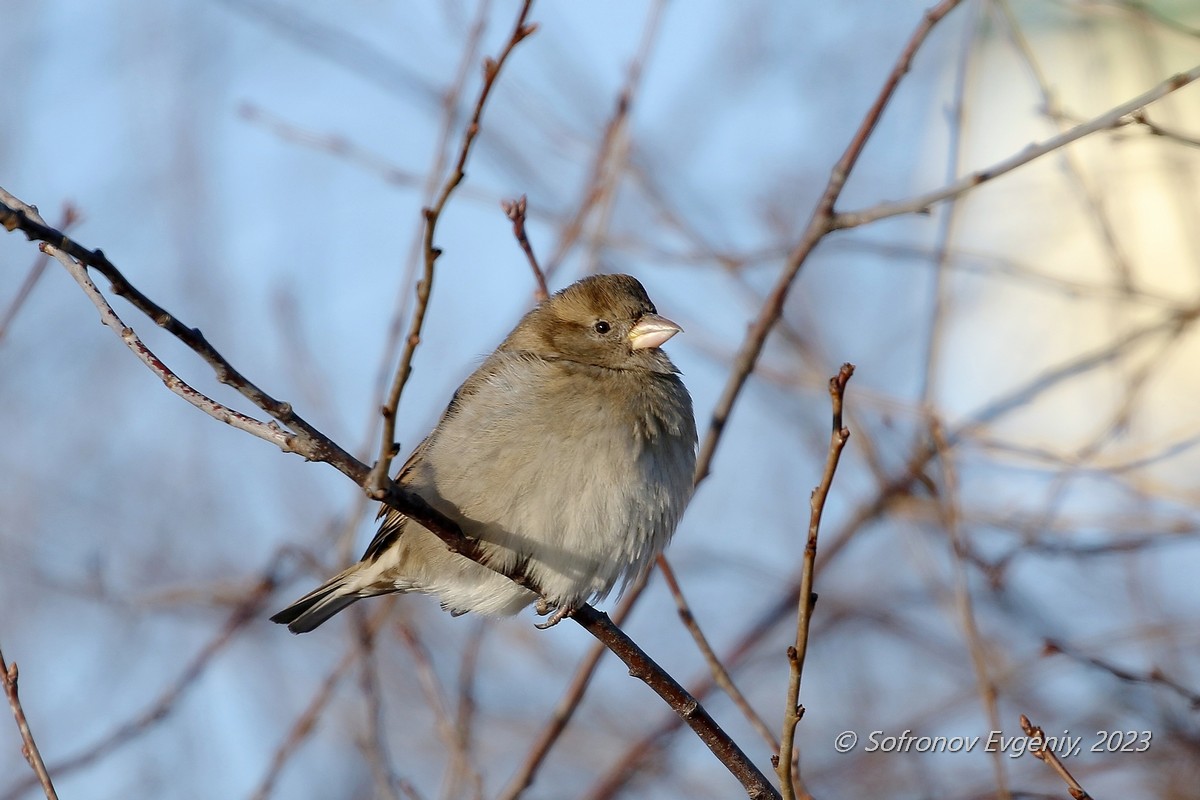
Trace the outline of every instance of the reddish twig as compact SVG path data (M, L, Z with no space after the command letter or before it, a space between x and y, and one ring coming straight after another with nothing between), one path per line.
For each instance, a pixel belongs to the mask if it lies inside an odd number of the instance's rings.
M507 217L513 224L513 231L515 237L525 253L532 269L537 286L535 293L535 300L540 303L549 297L549 292L544 274L537 260L527 236L525 227L527 204L527 199L525 195L521 195L517 200L502 201L502 207Z
M1019 718L1023 731L1032 740L1040 742L1038 746L1028 749L1029 754L1041 760L1048 765L1064 780L1072 797L1076 800L1092 800L1091 797L1065 767L1055 753L1047 747L1047 742L1043 729L1038 726L1033 725L1027 716L1023 714Z
M231 643L235 635L260 614L265 603L275 589L278 561L277 557L245 597L233 610L219 633L200 650L185 667L173 684L139 714L119 725L97 742L85 750L52 765L51 771L60 777L68 772L84 767L113 752L128 745L167 718L170 712L189 689L193 687L218 653ZM13 786L3 800L16 800L35 784L32 780Z
M845 362L836 376L829 380L829 389L832 406L832 431L824 469L820 482L810 495L810 516L799 590L797 632L794 646L788 648L789 679L779 753L773 760L780 783L784 800L794 800L796 793L793 778L793 756L795 729L805 710L799 703L800 684L808 646L810 625L816 597L812 590L820 522L841 454L851 433L843 424L843 404L846 387L854 372L854 365Z
M30 270L7 309L0 318L0 341L3 341L11 325L17 314L31 295L34 288L44 273L49 261L49 254L41 253ZM67 231L79 221L80 216L77 209L68 202L63 208L62 219L58 226L61 231Z
M584 696L606 647L598 641L580 662L570 683L519 769L497 800L515 800L532 784L537 773L552 748L568 725ZM612 615L614 625L621 625L647 583L651 573L647 572L632 586Z
M471 760L467 741L460 736L456 718L451 712L429 650L407 618L399 618L394 625L412 658L416 677L427 705L433 714L436 727L449 758L445 772L446 776L445 795L452 797L464 797L461 782L466 781L474 790L472 797L481 795L482 780Z
M989 667L989 659L976 617L974 600L971 594L967 571L968 551L961 528L961 521L958 506L958 488L957 475L951 455L951 449L940 421L935 418L931 421L931 436L941 467L943 487L937 492L939 515L951 545L954 567L954 592L957 609L975 675L977 688L992 731L1001 728L996 685ZM995 748L991 755L997 788L997 797L1001 800L1012 800L1005 768L1006 754Z
M696 620L683 594L673 569L665 557L660 554L656 563L676 604L678 615L693 639L708 665L714 681L730 698L746 719L766 743L770 752L776 752L779 746L778 742L764 721L753 708L734 682L731 675L714 650Z
M779 798L778 794L763 774L690 693L639 648L603 613L588 605L584 606L571 617L586 630L602 642L627 665L631 675L643 681L661 697L672 708L740 782L750 798Z
M21 752L33 771L48 800L57 800L57 795L51 778L33 736L19 698L18 687L19 670L16 663L8 664L5 660L2 649L0 649L0 683L7 698L22 740Z
M935 204L950 198L960 196L979 185L1002 175L1091 134L1117 126L1123 119L1165 96L1178 90L1200 78L1200 65L1188 71L1174 75L1146 92L1060 134L1028 147L988 168L971 173L943 187L904 201L882 204L857 211L836 213L830 220L830 230L840 230L903 214L925 212Z
M783 269L747 335L735 359L732 370L713 412L708 433L701 446L697 463L697 477L706 475L723 430L742 389L756 365L769 334L780 317L790 289L809 255L826 234L839 227L834 208L849 176L901 80L908 72L915 55L933 28L963 0L944 0L927 11L898 58L879 93L844 152L833 167L825 188L799 241L789 254Z
M484 108L502 67L515 47L536 30L536 25L526 22L533 0L524 0L509 40L497 58L486 58L484 62L484 79L472 116L465 130L454 170L444 183L434 203L423 210L425 225L423 244L424 272L416 287L416 302L406 342L387 399L381 409L384 421L379 456L368 477L366 487L372 499L383 500L388 490L391 463L399 449L395 439L395 419L400 397L411 373L412 359L419 344L432 286L435 262L442 251L434 245L435 232L440 217L451 195L465 177L465 168L474 142L479 132Z

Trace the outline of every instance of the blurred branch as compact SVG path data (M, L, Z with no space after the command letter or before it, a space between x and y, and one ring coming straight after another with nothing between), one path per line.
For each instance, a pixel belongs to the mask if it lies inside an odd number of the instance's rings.
M0 647L0 683L7 698L22 740L22 755L29 764L42 788L47 800L57 800L57 795L50 776L34 739L19 698L18 689L19 670L16 663L8 664L5 660L2 649Z
M527 199L525 195L521 195L517 200L502 201L502 207L507 217L513 224L513 231L515 237L525 253L532 269L536 283L535 300L540 303L548 298L549 292L544 274L537 260L527 236L525 228L527 205Z
M976 684L991 730L1001 730L996 684L988 667L989 658L978 625L967 573L968 549L962 533L957 474L943 426L936 417L931 420L931 436L941 467L943 487L937 492L940 521L949 539L953 557L955 602L975 674ZM996 748L991 754L996 783L997 797L1001 800L1012 800L1005 768L1007 754Z
M1148 18L1167 28L1190 37L1200 38L1200 28L1192 27L1181 22L1157 9L1153 3L1142 0L1114 0L1114 4L1131 12Z
M329 463L371 494L440 537L450 550L493 569L518 584L541 595L539 588L518 564L509 570L500 570L488 564L479 542L466 537L455 523L431 507L424 499L389 480L382 490L370 488L370 468L300 418L287 403L276 401L239 373L207 342L198 330L187 327L135 289L99 250L89 251L61 233L31 218L24 209L9 205L11 195L0 188L0 222L9 230L21 230L31 239L49 241L82 264L98 270L112 281L115 290L213 365L221 381L236 388L278 420L293 428L293 433L278 432L277 443L281 450L303 454L308 460ZM575 616L576 621L631 666L631 673L656 690L695 731L745 787L752 798L774 796L774 791L758 769L687 692L602 614L586 604ZM272 428L240 414L228 423L245 421L251 432ZM134 333L117 320L111 325L122 338ZM85 291L99 293L84 274ZM151 355L146 356L147 366L162 365ZM94 748L91 758L101 751Z
M1117 279L1115 283L1124 291L1134 286L1133 269L1118 240L1113 221L1098 193L1089 182L1073 151L1068 148L1062 148L1061 159L1067 174L1087 206L1109 255ZM1010 3L1005 0L996 0L989 4L1000 29L1004 30L1037 85L1045 113L1060 133L1069 129L1069 123L1031 46Z
M320 685L307 706L297 719L273 755L265 773L258 786L250 796L252 800L268 800L283 769L304 741L313 731L318 720L331 699L337 686L364 652L361 648L350 647Z
M470 121L465 130L455 169L443 185L434 204L424 209L425 229L423 240L424 274L417 284L417 298L406 343L386 401L382 408L384 422L379 456L368 477L365 487L372 499L383 500L388 490L391 463L399 449L395 439L395 417L401 394L411 372L412 359L419 343L434 276L434 264L441 251L434 244L436 226L450 196L465 177L465 168L473 144L479 132L484 107L501 69L515 47L536 30L536 24L525 23L534 0L524 0L508 42L496 59L484 59L484 80Z
M1200 137L1186 135L1166 128L1150 120L1145 109L1141 109L1131 114L1129 120L1129 124L1136 124L1142 126L1153 135L1161 137L1193 147L1200 147Z
M119 725L90 747L53 765L52 772L61 778L66 773L84 767L113 752L130 744L166 718L188 689L193 687L218 653L222 651L239 631L260 614L276 585L276 575L283 550L271 562L227 619L221 630L194 656L171 686L137 716ZM18 800L34 783L32 779L13 786L4 796L4 800Z
M639 89L644 66L656 41L666 0L656 0L650 11L637 52L629 63L624 84L617 95L615 104L593 158L590 171L574 213L561 227L558 239L545 266L545 274L552 277L583 233L586 223L597 207L604 209L612 200L622 170L618 167L620 146L626 142L624 135L628 119Z
M605 646L598 641L580 662L563 696L555 707L524 761L497 800L516 800L533 782L545 759L568 725L579 705L591 681L601 657L606 650ZM651 572L646 571L631 588L611 616L614 624L621 625L647 584Z
M1144 93L1062 133L1037 144L1032 144L1020 152L985 169L974 172L941 188L905 201L880 204L871 208L848 212L836 212L829 220L829 230L838 230L860 226L878 220L909 213L927 213L932 205L952 197L957 197L980 185L1089 135L1119 125L1122 119L1200 78L1200 65L1188 71L1177 74Z
M770 752L775 753L780 745L761 716L755 711L747 699L734 682L731 675L714 650L697 622L683 594L673 569L665 557L661 554L657 560L657 565L677 606L678 615L692 637L709 667L714 681L726 693L750 724L765 741Z
M457 798L466 797L457 783L464 778L474 790L471 796L478 798L482 796L482 780L471 759L468 741L459 735L459 728L454 717L451 713L429 651L415 628L404 617L396 620L395 627L408 650L415 668L415 675L427 705L432 712L443 745L449 755L446 771L447 786L444 795Z
M1091 797L1075 779L1062 763L1054 752L1048 748L1044 732L1040 726L1033 725L1027 716L1023 714L1019 718L1023 730L1027 736L1034 740L1039 740L1041 744L1035 748L1030 748L1028 752L1035 757L1049 765L1065 782L1072 797L1076 800L1092 800Z
M821 480L810 496L810 517L799 588L797 630L794 646L788 648L789 676L786 705L784 711L779 753L773 760L781 784L783 800L794 800L796 793L792 772L795 730L804 712L799 702L800 685L807 651L812 614L817 595L812 591L820 522L842 452L850 436L850 431L843 426L843 404L846 387L854 372L854 365L845 362L836 376L830 379L829 386L832 408L832 432L825 465Z
M1191 710L1200 710L1200 693L1168 677L1157 667L1146 673L1134 672L1093 656L1081 652L1057 640L1049 639L1044 642L1044 652L1048 654L1059 653L1108 673L1124 682L1158 685L1168 689L1188 703Z
M756 365L769 334L780 317L790 289L808 257L825 235L843 226L837 222L842 217L833 210L849 176L901 80L908 72L914 57L934 27L963 0L944 0L926 12L895 63L884 84L843 154L834 165L824 190L799 241L789 254L783 269L747 335L735 359L731 373L713 412L709 430L700 448L697 464L697 479L706 475L723 430L742 389Z
M42 252L37 258L6 311L0 317L0 343L4 340L12 323L44 273L50 257L47 253ZM80 218L78 211L72 204L66 203L63 208L61 221L57 227L64 232L70 229Z

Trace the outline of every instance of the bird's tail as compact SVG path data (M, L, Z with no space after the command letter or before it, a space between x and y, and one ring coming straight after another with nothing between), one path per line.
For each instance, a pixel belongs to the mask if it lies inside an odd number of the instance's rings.
M270 618L274 622L287 625L290 631L297 634L311 631L336 614L366 595L359 592L348 579L351 570L347 570L296 601Z

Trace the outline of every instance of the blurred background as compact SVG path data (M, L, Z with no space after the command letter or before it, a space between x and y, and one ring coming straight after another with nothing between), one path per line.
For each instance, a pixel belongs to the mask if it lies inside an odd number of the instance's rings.
M830 430L826 382L844 360L857 364L845 420L853 432L826 510L797 740L805 791L818 798L1066 797L1064 783L1041 761L1006 754L866 752L870 735L1019 736L1021 713L1051 734L1083 738L1066 766L1094 797L1189 798L1200 784L1200 368L1200 87L1192 85L1103 131L932 208L828 235L805 264L668 554L697 620L772 733L779 735L810 491L820 477ZM537 632L532 613L501 621L451 617L421 596L362 603L312 634L294 638L266 617L362 552L376 511L346 478L216 422L170 394L107 329L62 268L17 234L0 237L0 641L21 668L23 706L63 798L499 798L594 641L573 623ZM308 3L273 0L0 3L0 186L32 204L88 247L100 247L139 289L203 333L241 371L365 461L375 456L382 403L412 306L423 208L448 173L480 86L482 57L500 52L519 9L512 0ZM638 275L661 311L687 330L670 343L705 430L743 338L799 238L829 175L925 11L922 2L535 3L536 33L516 48L500 75L463 183L440 221L434 294L397 425L403 456L425 436L457 385L533 303L533 280L500 202L527 194L530 238L555 290L594 270ZM872 135L837 207L847 212L910 197L1002 160L1200 64L1200 11L1192 0L965 1L934 29ZM743 790L659 700L607 653L580 708L524 798L730 798ZM764 771L772 748L719 690L657 574L624 629L705 704ZM116 298L116 310L179 375L217 399L252 413L199 359ZM8 718L0 719L0 799L40 797ZM1143 752L1114 752L1103 731L1150 732ZM861 737L852 753L834 751L840 731Z

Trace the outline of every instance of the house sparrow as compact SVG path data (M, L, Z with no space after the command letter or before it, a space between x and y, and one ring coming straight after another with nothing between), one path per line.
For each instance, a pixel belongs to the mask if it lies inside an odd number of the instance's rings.
M549 627L591 599L600 598L644 572L667 544L692 493L697 437L690 396L661 345L682 329L657 313L640 282L628 275L599 275L586 278L551 296L527 314L505 340L458 389L435 429L416 449L398 473L397 481L459 524L465 535L481 541L491 563L505 570L521 565L556 612L542 627ZM434 595L454 616L471 611L492 615L513 615L539 597L501 575L448 549L440 538L398 512L384 507L382 525L361 560L271 618L296 633L310 631L357 600L374 595L413 591Z

